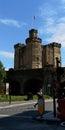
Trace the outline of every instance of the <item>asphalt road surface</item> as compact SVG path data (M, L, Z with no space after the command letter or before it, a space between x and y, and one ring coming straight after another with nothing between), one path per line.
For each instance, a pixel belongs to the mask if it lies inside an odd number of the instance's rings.
M0 104L0 130L34 130L32 129L37 130L48 130L46 129L51 130L65 130L65 127L62 127L59 122L52 122L41 120L43 121L37 120L34 118L39 116L39 114L37 108L35 108L33 107L35 103L36 102L30 101L25 101L27 102L23 101L25 102L19 102L8 104L9 103ZM46 114L52 111L53 111L53 102L51 101L47 102L45 104L45 113L43 114Z

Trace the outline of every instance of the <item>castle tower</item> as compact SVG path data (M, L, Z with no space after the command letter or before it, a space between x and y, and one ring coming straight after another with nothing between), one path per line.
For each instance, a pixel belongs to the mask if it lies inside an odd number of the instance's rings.
M60 53L61 44L54 42L51 43L47 45L44 45L43 48L43 59L42 60L43 68L46 64L53 65L54 68L58 67L56 65L56 58L58 58L61 62L61 51Z
M14 46L15 50L14 55L14 69L18 69L20 65L20 50L21 44L19 43L15 45Z
M38 31L34 29L30 29L32 30L29 30L29 38L27 38L25 42L26 42L26 45L19 43L15 45L14 46L15 51L14 56L14 69L29 69L38 68L42 68L42 48L41 44L42 40L41 39L37 37Z
M41 44L42 40L41 39L37 37L38 31L34 29L30 29L32 30L29 30L29 38L26 39L26 43L27 53L27 59L28 57L27 62L29 62L29 64L28 68L42 68L42 48Z

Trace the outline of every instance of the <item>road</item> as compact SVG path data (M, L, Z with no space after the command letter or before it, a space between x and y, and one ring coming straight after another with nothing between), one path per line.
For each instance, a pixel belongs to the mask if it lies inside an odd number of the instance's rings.
M39 115L37 108L38 107L34 108L34 103L35 105L36 101L26 101L28 102L24 101L23 102L19 102L11 103L12 104L6 103L7 104L3 103L5 104L0 104L0 117L13 116L19 115L20 113L20 116L24 115L22 116L26 115L27 117L31 116L30 117L34 116ZM53 105L52 101L48 101L50 102L46 102L45 105L45 111L53 111Z
M50 123L46 121L42 121L42 122L38 120L35 120L31 117L35 117L39 116L39 114L37 110L37 108L33 108L33 105L36 103L32 101L26 101L28 102L23 101L25 102L20 102L13 104L15 103L10 104L6 103L8 104L0 104L0 130L34 130L32 129L37 130L44 130L42 129L47 130L47 129L49 130L53 130L51 129L56 130L54 129L59 130L59 129L61 130L65 130L65 128L60 126L60 124L56 122L54 123ZM53 111L53 102L51 101L47 102L45 104L45 114L48 112Z

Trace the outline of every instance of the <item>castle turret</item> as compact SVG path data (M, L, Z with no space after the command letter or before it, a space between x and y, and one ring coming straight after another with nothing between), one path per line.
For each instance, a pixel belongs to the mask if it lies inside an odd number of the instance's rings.
M27 48L28 52L27 50L28 54L27 52L28 58L28 62L29 60L30 66L28 67L33 68L42 68L42 48L41 43L42 41L39 37L38 39L37 33L38 35L38 31L34 29L30 29L32 30L29 30L29 38L26 39L26 44Z
M56 59L57 57L60 61L61 59L61 51L60 53L61 44L54 42L51 43L43 46L43 62L42 60L43 64L43 68L46 64L53 65L54 68L56 68Z
M41 43L43 41L41 39L37 37L38 31L34 29L30 29L32 30L29 30L29 38L26 39L26 44L31 43L33 40L33 42L37 42Z
M14 50L15 48L14 55L14 69L19 69L23 68L24 64L23 59L23 51L25 47L25 45L20 43L18 43L14 45Z

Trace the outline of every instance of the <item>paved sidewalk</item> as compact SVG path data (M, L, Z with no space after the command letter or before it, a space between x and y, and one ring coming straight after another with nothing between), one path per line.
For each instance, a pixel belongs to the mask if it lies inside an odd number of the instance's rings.
M11 103L7 102L0 102L0 108L5 107L9 107L16 106L20 105L18 106L22 105L20 106L30 104L34 104L38 101L36 100L29 100L27 101L12 101ZM44 114L42 118L42 120L53 121L60 121L60 119L56 117L55 118L53 112L49 112L49 113ZM45 102L49 102L54 100L52 99L48 99L50 100L45 100ZM36 119L40 119L40 117L36 117Z
M4 102L0 102L0 106L6 105L17 104L27 103L26 104L32 103L30 104L35 103L38 101L36 100L24 100L22 101L14 101L8 102L10 101ZM49 102L54 100L53 99L46 99L45 102Z
M11 103L12 104L25 102L31 102L29 101L33 102L37 102L37 100L24 100L20 101L10 101L12 102L6 101L0 102L0 104L6 104L4 105ZM46 99L43 101L48 102L53 101L53 99Z
M62 121L57 117L57 113L56 112L56 116L55 118L53 112L50 112L43 115L43 120L46 120L49 121L47 120L52 121Z
M29 116L23 115L25 116L21 115L23 116L18 115L20 116L13 116L14 120L11 120L13 123L13 125L11 129L13 128L19 130L20 128L20 130L24 129L29 130L29 129L34 130L32 129L37 130L43 130L41 129L48 130L46 129L51 130L65 130L65 122L63 122L59 119L56 117L54 117L54 115L53 111L46 113L45 111L45 114L43 116L41 120L40 121L40 117L39 116L35 117ZM2 109L2 106L6 111L5 107L6 108L23 105L30 104L36 104L34 103L38 101L36 100L29 100L27 101L21 101L11 102L11 104L8 103L10 102L0 102L0 109ZM4 120L4 127L3 124L1 124L0 125L1 125L3 126L2 127L0 126L0 129L4 130L3 127L7 128L8 130L11 130L9 129L11 128L8 129L9 125L8 127L8 125L10 120L8 120L7 119L8 118L2 118L1 120L5 119ZM52 99L48 100L45 100L45 102L49 102L54 100ZM4 115L6 116L2 116L4 117L8 117L11 115ZM8 121L6 125L6 120L7 120ZM19 123L18 121L19 119ZM23 118L20 118L21 117ZM25 121L27 122L24 122ZM10 123L11 125L11 122Z

